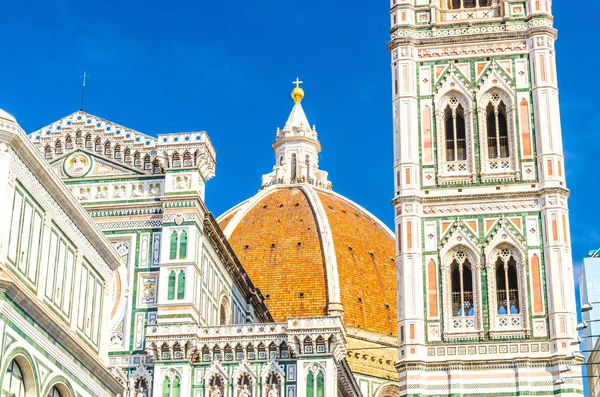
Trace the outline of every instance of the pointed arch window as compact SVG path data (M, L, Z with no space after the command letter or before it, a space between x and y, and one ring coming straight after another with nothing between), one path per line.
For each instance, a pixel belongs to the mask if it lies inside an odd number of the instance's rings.
M187 259L188 241L188 234L186 230L181 230L179 231L175 230L171 233L170 240L169 260L183 259Z
M129 163L128 164L132 162L131 150L130 148L126 148L124 152L124 159L125 163Z
M143 166L144 170L151 170L152 168L151 159L149 155L146 155L144 158L144 164Z
M171 384L169 378L165 378L163 381L162 393L162 397L170 397L170 391L171 387L170 386Z
M107 156L111 156L112 154L112 150L111 143L108 141L107 141L104 146L104 154Z
M76 137L75 142L77 146L81 146L84 142L83 140L81 131L79 131L76 133Z
M486 109L487 132L488 148L488 156L490 159L505 158L509 158L508 126L506 106L500 98L498 93L492 95L491 99Z
M450 282L451 288L452 316L457 317L473 317L475 312L473 288L473 275L471 265L464 251L458 251L451 265L451 275Z
M307 377L307 384L306 388L307 392L306 397L324 397L325 381L323 372L319 371L315 373L310 370Z
M185 273L184 271L180 271L178 276L177 283L177 299L179 300L184 299L185 295Z
M172 166L175 167L181 167L181 158L179 154L178 153L174 153L172 157Z
M481 301L479 287L481 275L477 254L466 246L461 245L454 248L443 256L442 269L443 307L442 314L445 325L445 339L456 337L460 338L467 335L476 334L483 337L483 331L481 319Z
M179 377L175 377L173 380L172 384L171 393L171 397L180 397L180 381Z
M115 145L114 152L114 158L120 160L122 158L121 147L120 145Z
M52 159L53 156L52 149L48 144L45 149L45 158L48 159Z
M184 167L192 167L193 165L193 158L191 153L187 152L186 152L183 157L183 163Z
M60 141L56 141L55 146L55 153L58 154L62 154L63 152L63 147L61 142Z
M89 149L91 149L93 145L92 142L92 138L90 134L87 134L85 138L85 147Z
M179 259L186 259L187 255L187 240L188 240L186 231L182 231L180 234L179 239Z
M518 164L518 158L516 149L518 134L515 130L514 123L514 108L510 94L495 88L488 92L484 93L480 99L481 105L478 109L479 127L480 132L479 136L481 172L481 180L515 179L519 175L516 171L520 168Z
M153 164L153 173L158 174L162 173L162 168L159 160L157 159L156 158Z
M140 166L142 165L141 160L141 154L138 152L137 151L134 155L134 165L139 167Z
M73 141L71 136L69 135L67 135L65 139L65 148L68 150L73 149Z
M517 270L516 269L516 263L509 250L503 249L497 259L495 265L495 274L497 297L497 315L518 315L520 312L520 305Z
M444 111L446 148L446 161L463 161L467 159L466 136L465 114L463 106L461 105L456 97L451 97L449 103Z
M175 296L176 277L176 273L175 271L171 271L169 275L168 282L168 300L174 300Z
M95 151L97 152L101 152L102 150L101 138L97 138L95 142Z
M510 244L503 244L499 247L494 249L488 259L487 271L488 275L488 289L491 293L489 299L490 334L491 338L502 338L508 335L515 336L526 336L530 325L527 306L528 300L527 288L528 284L525 281L527 277L526 264L522 261L523 253Z
M170 241L170 254L169 258L172 260L177 258L178 237L178 235L177 231L173 231L171 234Z

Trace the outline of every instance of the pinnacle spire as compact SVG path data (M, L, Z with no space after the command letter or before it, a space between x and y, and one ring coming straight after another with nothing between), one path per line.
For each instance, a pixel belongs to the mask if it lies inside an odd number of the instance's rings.
M327 172L318 169L318 156L322 148L317 137L316 127L311 127L300 101L304 98L304 91L299 85L304 83L298 78L293 82L296 86L291 93L294 100L294 105L283 129L278 129L275 142L272 146L275 153L276 163L271 173L263 176L263 187L275 184L283 184L306 183L325 188L332 188L327 176Z

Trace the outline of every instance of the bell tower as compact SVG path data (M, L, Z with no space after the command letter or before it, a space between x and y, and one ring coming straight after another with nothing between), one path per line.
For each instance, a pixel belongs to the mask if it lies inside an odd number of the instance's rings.
M387 44L391 55L394 141L395 218L397 239L399 359L397 366L403 396L582 395L580 371L581 356L571 359L571 342L576 335L576 315L566 187L559 109L554 42L558 34L553 27L552 0L391 0L391 41Z

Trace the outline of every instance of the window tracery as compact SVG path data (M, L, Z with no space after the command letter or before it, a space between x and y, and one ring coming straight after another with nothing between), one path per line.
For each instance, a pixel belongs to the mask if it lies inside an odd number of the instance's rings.
M514 125L514 103L510 95L499 89L495 88L483 94L479 100L480 106L478 110L479 124L481 175L481 179L515 179L520 175L516 150L517 144L517 136Z
M481 329L481 299L479 289L481 275L477 256L466 246L458 245L451 249L444 257L442 272L444 303L444 317L446 333L446 337L458 334L480 333Z
M456 181L475 180L472 130L471 125L472 109L466 97L457 91L451 91L441 97L436 106L437 142L438 176L438 183L451 183Z
M501 335L523 335L528 332L529 324L526 303L526 266L522 259L523 255L513 246L509 244L503 243L490 251L487 265L490 326L490 331L492 338Z

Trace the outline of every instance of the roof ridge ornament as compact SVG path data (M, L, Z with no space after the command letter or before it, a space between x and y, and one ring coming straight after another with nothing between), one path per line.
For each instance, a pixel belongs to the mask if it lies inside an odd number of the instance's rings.
M305 82L301 81L300 81L298 75L296 79L292 84L295 84L296 86L293 90L291 95L295 103L301 103L302 100L304 96L304 90L299 86Z

